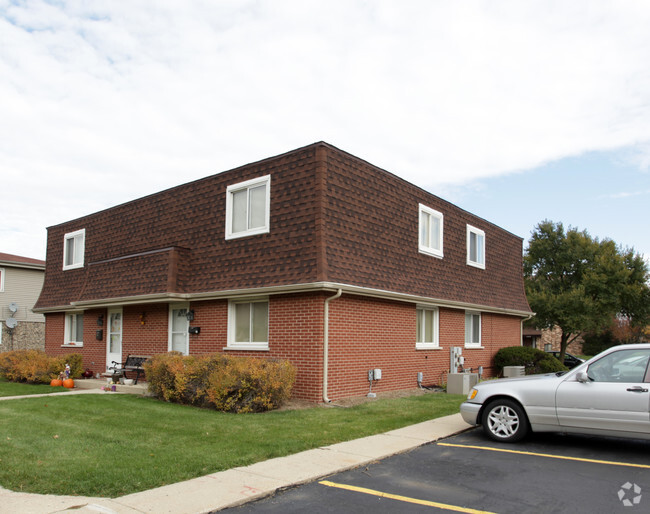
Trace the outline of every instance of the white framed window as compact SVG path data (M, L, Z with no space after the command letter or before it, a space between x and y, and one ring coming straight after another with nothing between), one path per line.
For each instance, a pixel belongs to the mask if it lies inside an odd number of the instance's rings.
M4 292L5 273L6 273L4 268L0 268L0 292Z
M439 311L437 308L427 307L417 307L416 349L424 349L439 348Z
M64 247L63 270L73 269L83 267L84 263L85 241L85 228L71 233L65 234L64 239Z
M440 212L423 205L419 203L419 252L442 258L443 256L443 214Z
M268 175L234 185L228 186L226 196L226 224L225 239L231 239L269 232L270 208L270 187L271 177Z
M465 316L465 347L481 347L481 312L476 312L466 311Z
M228 343L227 348L234 349L259 350L269 350L269 302L267 298L262 299L239 301L230 301L229 306Z
M467 264L478 268L485 269L485 232L468 224L467 226Z
M77 346L83 346L83 312L72 312L66 314L65 318L64 337L64 345Z

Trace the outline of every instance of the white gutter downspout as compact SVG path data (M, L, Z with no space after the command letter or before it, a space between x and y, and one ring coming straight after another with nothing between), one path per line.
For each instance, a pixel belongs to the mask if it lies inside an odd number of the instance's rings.
M324 303L324 333L323 364L323 400L326 404L332 402L328 397L328 363L329 341L329 303L341 297L342 293L342 289L339 288L335 295L326 299Z
M522 319L520 323L520 346L523 346L523 337L524 323L529 320L534 316L534 313L527 317Z

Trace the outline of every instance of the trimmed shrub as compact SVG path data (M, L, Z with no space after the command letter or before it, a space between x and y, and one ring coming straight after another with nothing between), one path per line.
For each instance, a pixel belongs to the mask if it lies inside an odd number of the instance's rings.
M0 374L8 380L15 382L40 383L49 383L52 378L56 378L59 374L65 370L66 363L70 364L71 372L70 374L71 378L77 378L81 376L82 370L82 356L79 354L69 354L58 357L52 357L39 350L15 350L13 351L0 353Z
M498 374L502 375L504 366L525 366L525 375L544 373L549 373L561 371L565 371L568 369L557 359L544 351L528 347L517 346L503 348L498 351L494 358L494 364Z
M289 398L295 379L295 369L289 361L272 361L261 359L250 359L242 357L228 359L218 371L209 375L209 383L206 393L208 400L219 410L227 412L260 412L274 409L280 406L282 402Z
M214 354L202 356L182 356L178 351L157 355L144 365L150 392L158 398L166 401L217 409L221 411L238 413L267 411L278 407L289 398L295 379L295 367L287 361L279 361L254 358L225 356L221 354Z

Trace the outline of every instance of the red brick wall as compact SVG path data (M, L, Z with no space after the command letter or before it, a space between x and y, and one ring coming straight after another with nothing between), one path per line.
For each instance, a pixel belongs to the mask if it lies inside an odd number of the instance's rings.
M101 373L105 372L106 350L106 309L88 310L84 314L83 347L63 347L65 327L65 313L46 314L45 351L51 355L61 355L71 353L82 353L84 369L89 368L95 373ZM96 332L102 328L102 341L96 340ZM97 321L101 315L104 323L98 327Z
M320 293L316 294L271 296L269 306L269 351L258 352L226 350L229 355L255 356L263 358L280 359L289 359L296 367L297 375L293 393L294 397L317 401L322 400L323 315L324 301L327 295ZM216 350L220 351L227 343L225 328L224 329L222 343ZM227 313L222 326L227 327ZM224 300L224 311L228 303Z
M352 295L344 295L330 304L328 397L333 400L354 396L363 396L369 392L368 369L382 368L382 379L373 383L372 390L378 393L417 387L417 373L422 372L425 386L444 384L449 367L449 347L462 346L466 369L484 366L485 376L491 376L492 357L500 347L520 345L520 318L496 314L482 313L482 349L464 349L465 310L440 308L440 349L416 350L416 305ZM324 301L331 293L270 296L269 314L269 351L239 351L223 350L227 345L228 300L217 300L190 303L196 317L190 325L201 327L201 334L189 336L190 353L196 355L216 352L273 359L289 359L298 368L293 397L317 401L322 400L323 362L323 315ZM151 355L168 352L168 304L148 304L123 307L123 355L132 354ZM84 365L96 373L105 371L107 313L104 309L85 312L84 321L84 347L79 349L61 348L64 331L64 314L50 314L46 315L46 351L51 354L61 354L76 351L84 355ZM103 339L96 341L97 319L103 315Z
M492 376L492 359L498 348L520 345L520 319L516 317L486 313L481 314L482 349L464 348L465 332L465 310L440 308L440 349L416 350L416 305L343 295L342 299L334 301L330 309L330 350L329 397L333 400L344 397L364 395L369 392L368 369L382 368L382 379L373 383L372 392L383 392L417 387L417 372L423 372L423 386L446 384L449 367L449 349L453 346L462 347L465 360L465 368L472 368L475 373L481 365L484 369L484 377Z

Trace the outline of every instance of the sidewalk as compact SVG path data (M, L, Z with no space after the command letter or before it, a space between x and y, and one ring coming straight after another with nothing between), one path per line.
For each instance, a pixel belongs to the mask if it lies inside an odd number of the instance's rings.
M186 481L112 499L66 496L43 495L14 492L0 488L0 503L3 511L19 514L48 513L108 514L149 513L198 514L236 506L271 495L277 490L313 481L343 471L365 465L463 431L469 428L458 413L381 434L310 450L284 457L268 460L244 467L235 468Z

